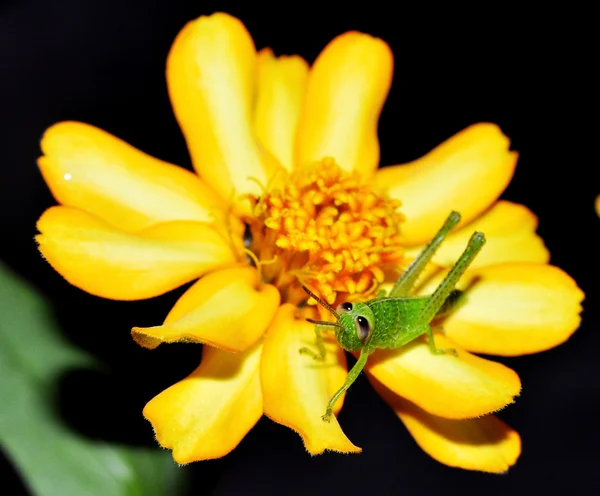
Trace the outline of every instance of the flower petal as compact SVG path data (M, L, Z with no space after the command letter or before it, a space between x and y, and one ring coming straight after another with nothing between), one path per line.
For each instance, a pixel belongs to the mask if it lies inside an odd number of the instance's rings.
M579 326L581 305L584 295L573 279L559 268L548 265L521 263L507 263L467 271L456 288L466 290L464 302L444 320L443 325L446 335L472 352L509 356L514 356L543 351L565 342ZM430 281L419 291L422 295L431 292L440 281L443 274Z
M513 370L501 364L478 357L458 348L455 344L441 334L435 333L435 341L437 348L454 348L458 353L458 358L449 354L441 355L432 354L425 340L421 338L399 349L393 350L379 350L369 358L366 369L369 373L395 393L415 403L429 413L446 418L457 419L477 417L500 409L513 401L514 396L518 395L521 387L519 378Z
M170 97L176 117L185 136L195 169L209 186L215 189L225 200L231 200L233 193L240 195L249 193L260 195L260 187L250 177L266 185L274 174L277 167L276 161L260 151L252 130L252 108L255 80L256 52L252 39L244 26L238 19L223 13L217 13L188 23L177 36L169 54L167 64L167 79Z
M185 221L158 224L142 233L132 234L121 231L92 215L77 209L59 206L47 209L36 224L41 233L36 238L41 252L50 264L70 283L94 295L112 299L127 300L150 298L171 290L199 276L204 272L235 263L236 259L227 241L208 224Z
M258 79L254 127L260 143L290 172L294 163L294 148L297 128L303 101L308 73L308 64L301 56L283 56L276 58L271 49L264 49L259 52L258 57L257 79Z
M305 103L300 120L296 153L298 167L309 164L328 156L333 157L342 169L370 175L379 163L379 144L377 136L377 126L380 113L391 84L393 69L393 56L389 47L383 40L358 32L348 32L337 37L328 44L318 57L309 74Z
M164 325L147 328L133 327L132 332L133 339L143 347L154 349L160 344L180 341L204 343L234 352L241 352L253 345L263 334L272 320L279 305L280 299L279 292L274 286L267 284L258 287L258 275L256 269L249 267L233 267L206 275L186 291L173 308L166 319Z
M264 398L264 413L275 421L291 428L300 434L308 451L312 454L318 454L326 450L342 452L361 452L360 448L354 446L342 431L334 415L328 424L321 419L332 396L343 385L347 373L345 357L343 351L333 340L326 340L326 356L324 361L316 361L311 357L299 354L299 349L304 346L315 347L314 325L295 318L296 307L290 304L286 304L281 307L269 329L265 342L261 363L261 379ZM335 414L341 409L343 397L336 403Z
M399 397L372 378L370 379L375 389L392 408L405 425L420 447L437 461L450 466L464 469L495 473L503 473L514 465L521 452L521 442L519 434L495 416L490 414L477 419L454 420L431 415L410 402Z
M402 225L402 232L407 244L418 244L428 242L443 223L451 210L459 211L463 217L460 225L467 224L490 206L504 190L512 178L516 164L518 153L509 151L509 140L495 124L481 123L467 128L443 143L422 158L407 164L385 168L378 171L375 178L377 184L388 189L390 196L399 199L402 203L401 209L406 218Z
M160 393L145 406L143 413L145 418L151 422L155 432L157 440L162 446L173 450L173 457L177 463L184 464L195 461L218 458L226 455L234 449L262 415L262 397L259 372L262 345L258 344L244 353L234 354L208 346L204 346L201 364L191 375Z
M220 211L225 211L225 205L196 175L177 166L161 161L142 152L104 131L93 126L78 122L61 122L51 127L45 132L41 144L44 155L37 160L45 180L59 203L87 211L126 231L135 231L144 229L156 223L177 220L188 220L204 222L213 222Z
M474 231L484 232L486 236L486 245L471 264L471 268L507 262L524 262L547 263L550 256L541 238L535 234L537 226L537 218L528 208L522 205L505 201L499 201L489 210L476 220L446 238L432 260L436 264L443 267L451 267L461 255ZM406 250L405 254L407 258L415 258L424 247L423 245Z

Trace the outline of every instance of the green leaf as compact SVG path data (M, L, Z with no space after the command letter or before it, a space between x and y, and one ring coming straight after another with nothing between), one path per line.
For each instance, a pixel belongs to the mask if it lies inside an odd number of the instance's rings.
M93 366L96 360L72 346L62 337L48 306L36 291L12 274L0 262L0 443L7 456L14 464L32 493L39 496L124 495L153 495L176 494L182 486L182 473L173 462L169 454L158 449L147 449L113 445L89 440L71 431L56 415L53 406L56 379L68 369Z

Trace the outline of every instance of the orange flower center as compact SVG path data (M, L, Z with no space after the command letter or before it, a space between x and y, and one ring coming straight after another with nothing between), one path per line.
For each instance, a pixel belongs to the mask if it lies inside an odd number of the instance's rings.
M390 198L361 181L357 175L342 171L332 158L326 158L312 166L291 174L284 187L269 191L256 203L250 224L252 235L252 249L261 261L274 261L262 267L265 279L279 288L284 301L296 303L307 298L300 286L305 284L332 305L344 300L368 297L374 294L379 284L384 281L386 268L399 263L403 256L398 227L404 218L399 211L400 202Z

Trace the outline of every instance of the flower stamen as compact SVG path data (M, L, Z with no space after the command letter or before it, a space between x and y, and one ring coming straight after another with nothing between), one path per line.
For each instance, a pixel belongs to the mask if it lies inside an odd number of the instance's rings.
M249 221L253 237L253 250L262 258L278 257L278 261L263 273L268 281L293 300L303 301L305 294L299 293L301 284L310 285L321 298L330 304L351 295L369 297L384 280L384 267L400 263L403 256L399 233L399 227L404 218L398 210L400 203L361 181L359 176L341 170L332 158L325 158L312 166L292 173L284 186L271 189L259 199L255 200L254 215Z
M267 265L274 264L277 260L278 257L276 256L269 260L260 260L254 252L247 248L244 248L243 251L246 255L246 256L250 258L257 270L257 278L258 282L257 287L261 286L263 281L262 272L262 266Z

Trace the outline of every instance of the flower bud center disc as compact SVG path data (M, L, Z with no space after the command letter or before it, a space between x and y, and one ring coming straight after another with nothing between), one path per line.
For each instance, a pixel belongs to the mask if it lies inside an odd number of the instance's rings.
M385 277L386 268L402 262L403 251L400 239L400 227L403 217L399 211L400 203L361 181L358 175L342 171L332 158L326 158L311 166L292 173L284 186L269 191L257 201L250 224L252 235L252 249L262 261L275 260L270 264L265 264L262 268L265 279L279 288L285 301L295 303L306 299L306 295L300 288L301 283L308 286L331 305L355 293L365 297L372 296Z

